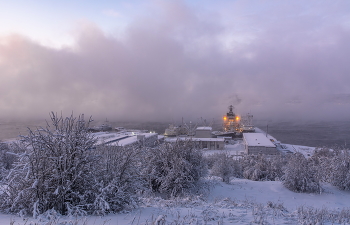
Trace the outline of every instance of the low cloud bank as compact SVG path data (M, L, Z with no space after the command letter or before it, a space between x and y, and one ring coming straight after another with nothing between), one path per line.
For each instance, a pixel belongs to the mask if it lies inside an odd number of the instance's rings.
M350 57L350 25L340 22L345 13L342 5L331 7L326 4L316 4L317 13L306 9L298 8L298 0L294 8L284 4L265 9L257 9L251 14L244 14L249 7L244 1L238 1L227 6L225 10L217 8L212 12L197 11L184 3L171 1L154 3L148 10L155 13L151 16L141 16L134 19L125 29L122 35L105 34L98 26L86 22L76 30L75 45L59 49L49 48L18 34L0 37L0 99L1 117L6 118L12 117L46 118L50 111L69 113L84 113L98 119L145 121L171 121L183 117L188 120L219 118L226 112L228 105L233 104L238 113L250 112L260 119L348 119L350 107L350 64L346 62ZM231 9L235 14L229 18L226 13Z

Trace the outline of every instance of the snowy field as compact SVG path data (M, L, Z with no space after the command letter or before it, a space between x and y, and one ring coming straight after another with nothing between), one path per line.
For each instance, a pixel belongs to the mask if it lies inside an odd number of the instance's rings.
M37 219L29 218L22 218L12 215L0 214L0 225L11 224L15 225L20 224L52 224L78 224L95 225L100 224L113 225L117 224L121 225L126 224L304 224L349 224L350 191L341 191L334 187L328 184L323 184L324 191L319 194L294 193L285 188L279 181L254 181L243 179L233 179L229 185L213 178L210 183L211 185L210 191L203 194L185 198L179 198L171 200L165 200L157 197L147 198L143 198L139 208L118 214L112 214L102 217L93 216L85 217L70 218L53 215L47 215Z

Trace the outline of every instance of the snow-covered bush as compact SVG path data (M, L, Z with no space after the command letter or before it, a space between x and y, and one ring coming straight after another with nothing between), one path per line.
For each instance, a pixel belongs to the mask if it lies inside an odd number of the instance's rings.
M298 219L298 224L349 224L350 222L350 209L348 208L343 208L340 210L329 209L324 207L320 208L316 207L306 206L303 205L298 207L296 211Z
M135 194L141 185L139 158L140 149L115 147L102 145L96 146L96 140L92 133L88 132L89 121L85 121L82 115L77 118L71 116L66 118L58 117L52 112L51 117L51 125L47 124L47 127L35 130L29 130L29 135L24 137L22 141L12 150L17 153L18 160L3 181L4 190L0 192L0 209L5 212L12 212L22 214L30 214L35 217L49 210L54 210L61 214L70 215L103 214L120 211L127 206L136 206Z
M317 170L317 175L320 181L328 182L341 189L342 190L350 190L350 154L349 150L345 149L337 149L339 148L333 149L323 148L321 149L316 149L311 159L313 165Z
M0 141L0 180L7 176L8 172L12 167L15 160L16 160L16 156L13 154L11 154L10 150L9 145Z
M350 154L349 150L343 150L335 152L335 155L330 161L329 165L331 173L329 177L330 177L330 182L335 186L336 186L342 190L350 190Z
M255 180L253 181L269 180L273 181L278 179L282 177L283 173L283 167L285 164L286 160L283 156L277 155L275 156L260 154L258 155L247 155L243 157L240 161L243 171L243 175L246 179Z
M314 167L317 172L316 173L317 178L322 182L327 182L331 183L332 175L333 177L333 172L332 161L336 154L336 152L328 148L316 148L311 158L310 157L310 162L309 164Z
M0 168L5 168L3 169L8 170L12 168L13 164L16 159L16 156L10 152L10 146L6 143L4 143L0 141Z
M322 189L320 185L319 179L317 177L317 172L315 167L313 167L309 160L305 158L303 154L299 153L296 153L289 158L288 163L284 171L284 174L282 178L284 186L290 190L296 192L320 193Z
M312 165L317 169L317 176L320 181L324 182L328 182L332 184L342 190L350 190L350 154L349 150L336 148L334 149L325 148L315 149L313 156L311 158Z
M242 175L242 169L238 161L238 160L233 159L232 156L228 156L230 155L223 153L219 153L221 154L216 154L212 155L207 158L207 162L208 160L212 166L211 167L211 175L217 176L222 178L224 182L229 183L230 180L229 180L231 176L237 177L241 177Z
M152 191L166 194L172 196L177 196L195 185L199 178L205 175L207 171L206 165L204 162L203 156L201 151L195 148L195 143L190 140L186 141L181 141L179 140L174 143L165 143L155 148L148 149L144 157L144 168L143 172L150 188Z
M54 209L62 214L66 214L68 209L68 205L76 206L89 204L91 192L95 182L93 174L95 162L98 160L93 154L92 150L95 143L95 139L91 134L87 132L88 122L85 122L82 116L75 118L72 116L66 118L58 117L52 112L51 117L52 125L47 124L47 127L35 130L29 130L29 135L22 138L22 145L19 145L23 153L18 154L19 160L14 166L5 180L6 190L0 196L0 209L10 212L18 212L36 215L40 214L50 209Z
M136 193L145 189L145 183L142 178L140 169L141 167L140 162L142 159L142 149L133 147L125 147L107 146L103 145L96 148L96 153L101 157L98 166L94 169L98 171L97 176L98 181L96 185L99 191L98 192L97 197L94 203L96 210L95 214L104 214L108 212L118 212L128 206L134 207L137 202Z

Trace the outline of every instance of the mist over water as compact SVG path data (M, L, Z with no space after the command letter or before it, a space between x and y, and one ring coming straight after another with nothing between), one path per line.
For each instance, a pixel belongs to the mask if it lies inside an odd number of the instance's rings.
M20 135L24 135L28 134L28 128L35 130L41 127L45 127L46 125L46 121L44 120L30 120L26 121L14 120L0 120L0 140L2 141L6 141L6 140L19 138Z
M28 135L28 129L36 130L42 127L47 127L47 121L51 127L51 124L49 120L34 120L23 121L9 120L0 120L0 140L4 141L19 138L20 135ZM143 130L154 131L160 134L163 134L165 130L169 125L169 123L155 122L129 122L121 121L117 122L113 121L107 121L108 124L112 126L113 128L118 127L124 127L128 129L136 129ZM106 123L106 121L100 120L96 121L92 121L89 126L90 127Z
M268 133L283 143L319 147L336 147L347 148L350 144L350 121L324 121L302 122L296 122L286 121L282 122L278 121L255 121L254 124L261 129L265 131L268 130ZM18 121L0 120L0 140L6 140L19 138L19 135L24 135L28 134L28 128L34 129L46 126L46 121L44 120ZM125 122L109 121L108 123L113 127L124 127L128 129L139 129L158 132L157 133L162 135L170 123L175 123L175 125L180 125L181 121L178 122L174 121L169 123L163 122ZM217 120L213 122L207 122L207 125L211 124L214 130L220 130L222 127L221 121ZM90 125L90 127L104 123L106 121L93 121ZM192 122L200 126L204 124Z
M278 140L284 143L317 147L335 147L348 148L350 144L350 121L324 121L302 122L265 122L259 121L254 124L266 132L267 130L269 134L273 136Z

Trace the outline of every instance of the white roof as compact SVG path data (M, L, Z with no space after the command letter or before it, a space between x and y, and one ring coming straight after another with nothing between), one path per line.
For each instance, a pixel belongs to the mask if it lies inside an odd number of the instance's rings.
M137 141L137 135L144 135L146 139L147 138L156 135L158 136L158 134L154 133L132 132L116 132L118 133L113 132L109 133L107 132L101 133L96 133L95 135L97 139L97 145L104 143L116 146L124 146L130 144L131 144Z
M224 138L202 138L186 137L177 137L173 138L168 138L164 140L167 142L176 142L177 140L188 141L186 140L199 141L211 141L224 142Z
M144 135L146 139L147 138L148 138L152 136L156 136L157 135L158 137L158 134L154 133L139 133L136 135L130 136L124 139L122 139L116 142L110 144L112 145L119 146L124 146L135 143L136 141L137 143L137 135Z
M202 127L197 127L196 130L210 130L211 132L212 128L213 127L204 126Z
M261 133L243 133L243 137L248 146L259 146L272 147L276 147L271 141L269 138L267 138L265 134Z

